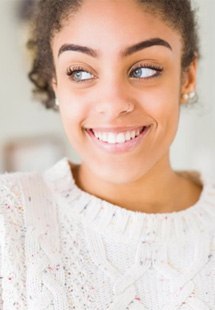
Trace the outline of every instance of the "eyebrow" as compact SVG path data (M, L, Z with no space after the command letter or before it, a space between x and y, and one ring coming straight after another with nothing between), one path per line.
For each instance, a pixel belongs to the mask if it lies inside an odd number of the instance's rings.
M160 38L153 38L138 43L129 47L122 51L120 52L121 56L125 57L130 55L141 50L152 47L153 46L163 46L171 50L172 50L172 48L170 44L166 41ZM58 58L63 52L70 51L80 52L89 55L93 57L98 57L99 53L95 50L91 48L74 44L65 44L60 47L58 54Z

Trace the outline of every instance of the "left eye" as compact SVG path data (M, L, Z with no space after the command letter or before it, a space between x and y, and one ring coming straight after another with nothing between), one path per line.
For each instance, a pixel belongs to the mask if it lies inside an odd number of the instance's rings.
M147 78L155 77L159 75L159 74L162 70L159 68L142 67L140 67L135 69L130 73L131 77L142 79Z

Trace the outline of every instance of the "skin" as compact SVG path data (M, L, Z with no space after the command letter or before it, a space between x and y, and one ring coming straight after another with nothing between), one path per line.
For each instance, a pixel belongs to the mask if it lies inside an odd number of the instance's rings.
M130 210L150 213L179 211L193 205L198 199L202 188L190 179L172 169L170 162L170 147L176 135L180 113L180 105L184 103L182 95L195 89L196 81L197 60L193 61L185 73L181 71L181 63L183 43L180 34L157 17L146 12L143 7L132 0L123 1L123 6L121 0L85 0L80 10L74 15L67 19L62 28L53 38L51 44L53 53L56 75L53 79L52 85L60 104L59 110L67 138L82 160L81 165L71 165L76 183L81 189L117 205ZM97 147L89 138L83 128L98 128L110 131L146 125L151 124L150 130L140 144L132 150L120 154L106 151ZM171 47L156 45L142 49L127 56L122 55L121 51L140 42L152 38L160 38L168 43ZM63 52L59 55L60 48L66 44L76 44L89 47L98 52L97 58L81 52L69 50ZM160 76L148 78L155 70L147 71L142 68L140 80L128 72L140 65L160 66L163 70ZM74 65L81 67L85 71L81 77L89 80L79 83L65 73ZM130 112L124 112L129 106Z

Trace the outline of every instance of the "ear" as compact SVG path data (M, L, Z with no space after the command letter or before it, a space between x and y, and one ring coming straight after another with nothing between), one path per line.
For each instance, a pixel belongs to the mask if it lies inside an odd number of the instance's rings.
M51 85L56 97L57 97L57 81L55 77L53 77L51 81Z
M198 61L198 57L196 56L189 66L182 72L182 76L181 91L181 104L186 103L187 101L184 97L183 99L183 95L188 94L194 91L195 91L196 87L197 79L197 73Z

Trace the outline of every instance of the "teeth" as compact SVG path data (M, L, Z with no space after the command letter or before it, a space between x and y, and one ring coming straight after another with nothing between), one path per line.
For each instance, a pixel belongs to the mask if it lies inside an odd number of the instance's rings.
M110 133L108 134L107 135L107 142L113 144L117 143L116 142L116 135L112 134L114 133Z
M98 137L99 139L100 135L98 132L94 132L94 136L95 135L97 139Z
M130 132L126 132L125 135L125 137L126 141L130 140L131 134L130 136Z
M122 133L118 133L120 134L117 134L116 138L116 142L119 143L124 143L126 140L125 135Z
M106 142L112 144L121 143L125 143L125 142L133 139L139 135L142 129L136 129L138 130L134 130L121 133L116 134L111 132L105 132L105 133L93 131L94 134L96 138L104 142Z
M132 139L135 138L135 131L132 131L131 133L131 137Z
M108 137L106 133L102 133L102 141L103 141L107 142L108 141Z

